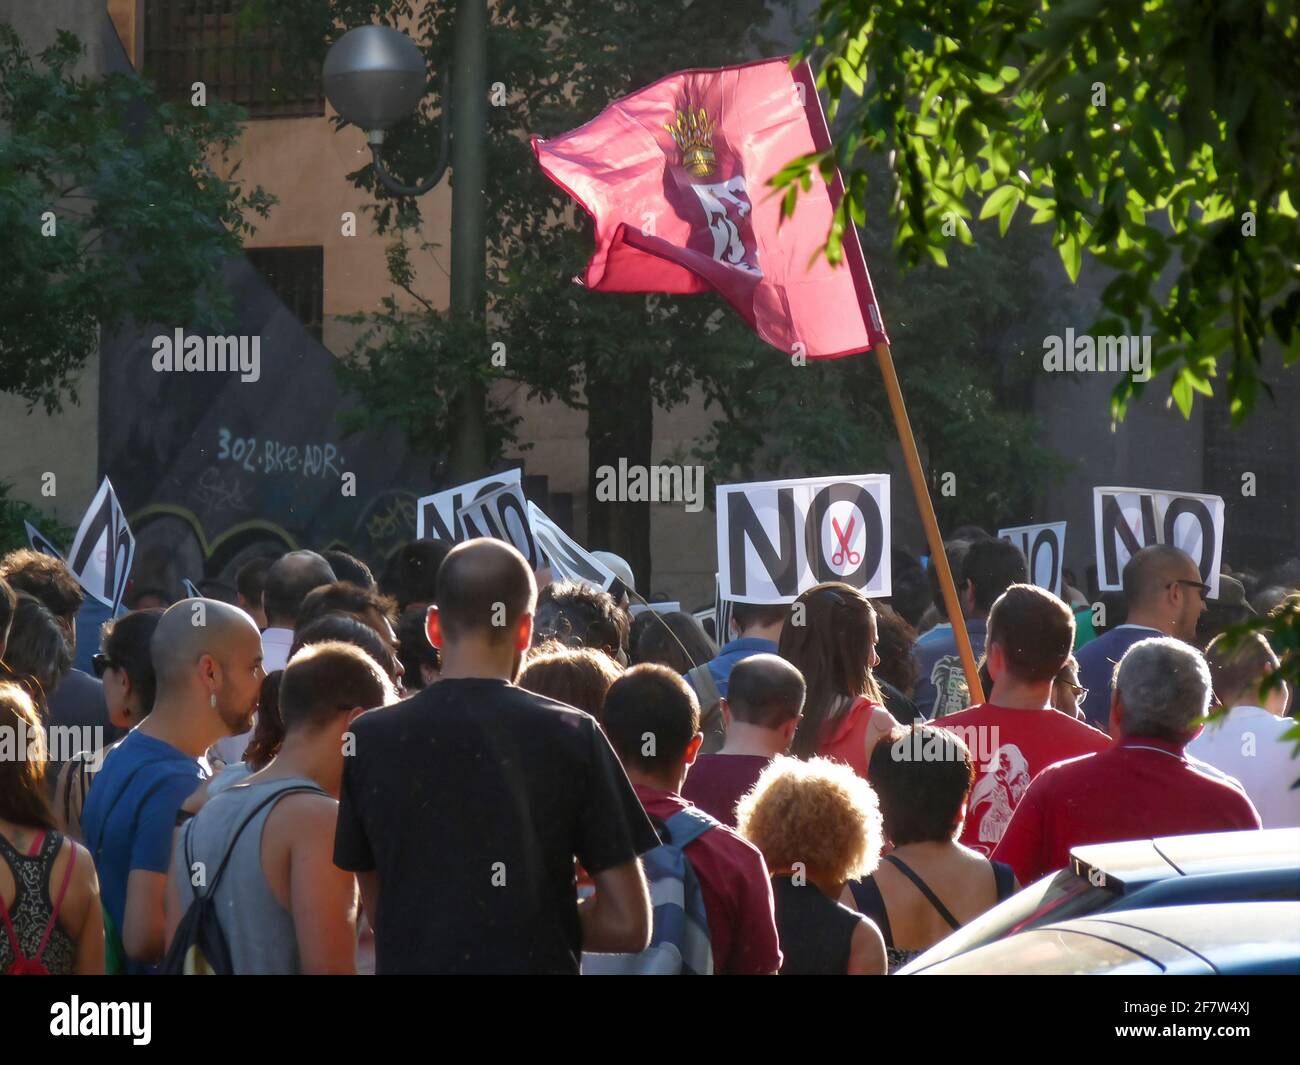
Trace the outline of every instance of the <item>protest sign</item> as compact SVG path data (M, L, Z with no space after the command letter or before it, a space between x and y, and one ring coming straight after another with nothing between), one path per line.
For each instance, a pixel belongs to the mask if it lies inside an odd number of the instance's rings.
M24 520L24 524L30 547L39 552L63 560L63 556L53 544L29 522Z
M1061 522L1013 527L999 530L998 537L1016 545L1025 556L1029 578L1032 583L1049 591L1058 596L1062 596L1062 577L1066 523Z
M203 594L193 582L187 578L183 578L182 581L185 594L187 598L202 598Z
M889 529L890 525L889 477L885 474L784 480L717 486L717 532L720 596L735 603L791 603L802 592L824 581L844 581L871 597L890 595Z
M609 591L618 579L612 571L569 537L531 501L528 501L528 513L533 535L542 554L557 578L578 581L596 586Z
M471 501L510 485L522 485L521 471L518 468L487 476L471 482L422 497L417 502L417 539L430 538L454 541L464 538L457 521L457 513Z
M462 539L478 537L491 537L510 543L523 554L532 569L537 570L546 564L546 559L542 556L532 532L526 501L521 486L516 483L479 495L472 502L456 511L456 525Z
M105 477L80 524L68 555L68 567L86 591L116 614L129 578L135 547L135 541L109 480Z
M1118 487L1094 487L1094 516L1098 581L1101 591L1121 591L1124 566L1136 551L1155 544L1171 545L1185 551L1196 563L1202 581L1210 586L1209 597L1217 599L1224 530L1224 501L1218 496L1184 492Z

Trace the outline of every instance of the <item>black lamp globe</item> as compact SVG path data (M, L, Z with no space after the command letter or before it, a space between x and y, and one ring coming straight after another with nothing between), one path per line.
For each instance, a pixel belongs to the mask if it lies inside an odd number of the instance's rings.
M344 120L370 133L372 141L382 141L382 133L375 137L374 132L388 129L409 116L425 94L428 77L424 57L418 46L402 32L388 26L369 25L351 29L330 47L323 66L323 82L327 99Z

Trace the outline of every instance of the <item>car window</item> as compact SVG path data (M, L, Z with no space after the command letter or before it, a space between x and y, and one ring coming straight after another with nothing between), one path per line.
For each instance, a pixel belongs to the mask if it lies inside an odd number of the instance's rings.
M899 971L904 974L911 974L931 965L1020 931L1098 912L1115 901L1117 895L1108 889L1094 886L1069 870L1062 870L1029 886L952 933Z
M1052 927L1028 932L998 941L933 966L928 972L937 975L1009 975L1084 975L1095 974L1158 975L1163 971L1159 965L1119 944L1101 936Z

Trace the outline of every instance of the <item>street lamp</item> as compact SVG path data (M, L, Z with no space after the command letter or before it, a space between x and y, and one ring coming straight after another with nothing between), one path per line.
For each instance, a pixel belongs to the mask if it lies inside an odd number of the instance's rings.
M428 76L423 54L411 39L393 27L370 25L351 29L330 47L323 65L323 81L327 99L344 120L366 131L378 180L389 191L402 196L420 196L438 185L448 168L450 142L449 73L444 69L441 79L443 110L438 161L431 176L418 186L401 185L386 171L381 153L386 131L410 115L425 93Z

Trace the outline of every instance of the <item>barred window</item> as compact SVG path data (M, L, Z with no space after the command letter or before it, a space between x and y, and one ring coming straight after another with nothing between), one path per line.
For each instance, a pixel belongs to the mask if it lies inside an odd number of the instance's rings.
M203 82L209 97L246 107L251 119L324 115L323 85L318 73L289 75L277 53L273 28L240 26L241 0L146 0L144 27L144 72L169 100L189 102L194 82Z
M245 249L245 255L268 283L277 296L302 323L304 327L318 342L322 342L323 310L323 248L319 246L305 247L267 248Z

